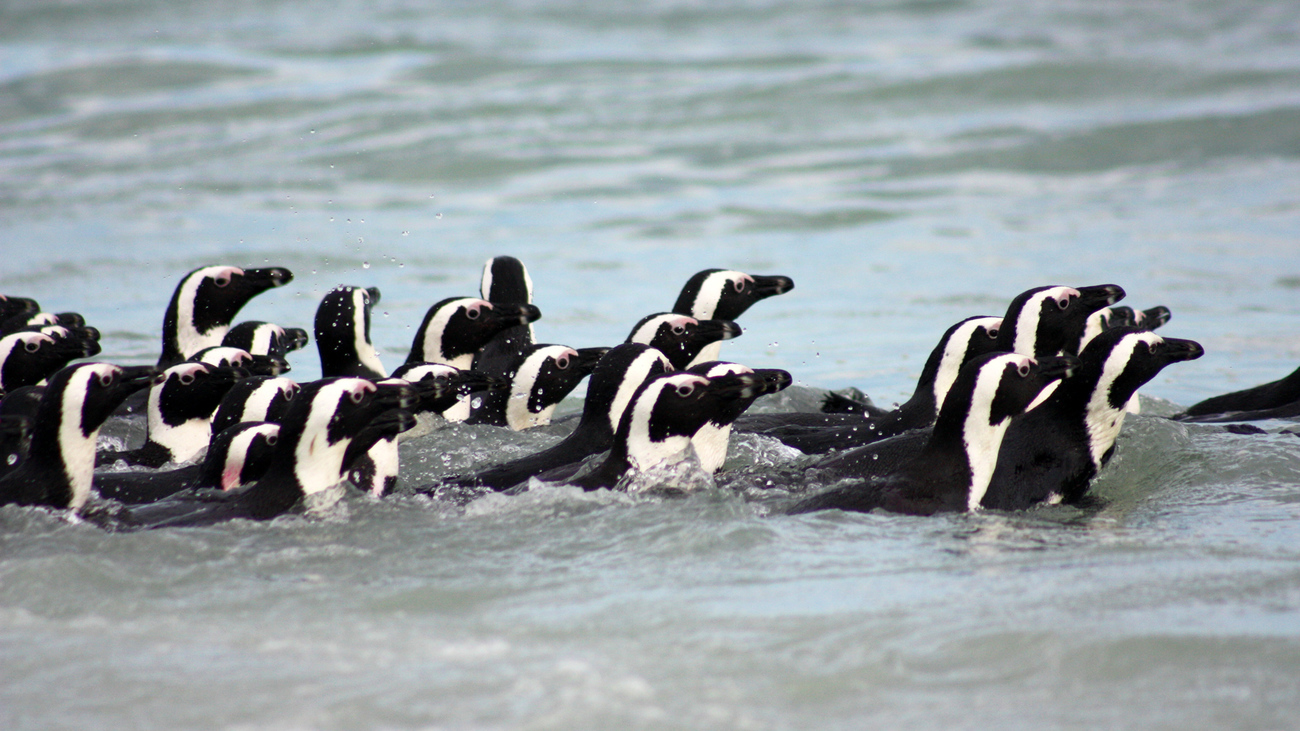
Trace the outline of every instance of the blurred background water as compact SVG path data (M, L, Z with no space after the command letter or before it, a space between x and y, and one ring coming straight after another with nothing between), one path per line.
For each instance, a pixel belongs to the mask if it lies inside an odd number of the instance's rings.
M642 314L669 309L684 279L706 266L792 276L796 290L752 308L723 356L757 367L786 367L802 385L863 388L881 404L903 399L939 333L967 314L1000 314L1013 295L1036 284L1121 284L1139 309L1163 303L1175 313L1164 333L1201 341L1208 355L1164 372L1143 391L1181 404L1283 376L1300 362L1300 6L1287 2L960 2L556 2L4 0L0 4L0 292L35 297L50 311L77 310L104 332L105 360L153 362L165 303L183 272L210 263L290 266L296 281L256 299L242 315L308 329L320 294L340 282L382 289L373 335L390 367L402 361L425 308L446 296L475 294L483 260L504 253L522 258L535 279L539 339L579 347L619 343ZM1300 712L1299 440L1283 434L1246 438L1139 417L1126 426L1119 458L1097 486L1110 503L1098 514L1053 510L921 520L884 515L777 518L727 491L672 502L555 491L457 508L411 497L379 503L350 498L344 519L122 536L8 507L0 515L0 724L7 728L109 727L406 728L792 728L1293 727ZM319 373L311 348L291 360L300 380Z

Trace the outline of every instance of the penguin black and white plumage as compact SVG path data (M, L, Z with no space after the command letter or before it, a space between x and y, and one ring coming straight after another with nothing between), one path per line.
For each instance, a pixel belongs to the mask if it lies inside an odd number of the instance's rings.
M628 474L663 469L693 455L692 437L708 422L723 423L735 400L752 399L765 388L762 378L752 373L730 374L711 379L693 373L677 372L654 377L641 386L624 412L607 458L591 471L564 481L587 490L616 487Z
M533 282L526 268L519 259L509 256L499 256L488 259L483 268L480 289L481 298L495 304L518 305L533 305ZM510 326L496 333L480 350L473 364L474 369L504 378L509 370L535 341L535 335L532 324L520 324Z
M314 322L314 333L320 360L321 373L325 377L353 377L380 379L387 377L387 371L379 358L370 336L372 307L380 301L380 291L376 287L364 288L340 285L325 294L316 311Z
M782 413L745 416L738 420L737 429L769 435L808 454L822 454L834 449L848 449L933 424L943 400L964 364L979 356L996 351L1003 317L975 316L963 320L948 328L928 357L911 398L891 412L867 414Z
M690 316L700 320L723 320L734 321L752 305L761 300L790 291L795 286L791 278L783 276L752 275L733 270L707 269L696 273L685 283L672 309L673 313ZM704 362L718 359L721 344L715 342L702 349L693 362Z
M512 326L526 325L540 318L540 312L535 306L527 304L495 304L479 298L449 298L436 303L427 311L415 338L406 362L444 363L465 371L471 367L477 354L496 334Z
M508 390L483 394L467 422L510 427L514 432L549 424L557 405L572 392L583 379L590 375L608 347L576 349L561 345L537 344L527 347L514 366L509 369L510 386Z
M39 331L17 332L0 338L0 393L6 393L17 388L39 384L73 360L90 356L99 352L98 342L74 337L67 328L56 326L47 334Z
M269 466L271 454L278 439L279 425L267 422L244 422L230 427L214 435L202 462L162 471L96 472L93 487L100 497L128 504L143 504L169 498L184 490L205 489L232 490L255 481L263 475Z
M399 441L419 423L414 416L414 411L426 411L436 407L431 405L444 403L455 388L450 378L428 378L412 381L396 376L376 382L382 387L403 387L411 390L414 395L404 410L411 420L410 428L384 436L373 443L363 455L348 460L347 475L349 481L357 488L375 497L381 497L394 491L398 482L400 467ZM408 371L413 376L416 371Z
M211 428L213 434L218 435L231 426L243 422L278 422L300 390L300 386L293 380L285 377L253 376L238 381L225 393L213 414Z
M1097 285L1076 288L1063 286L1046 286L1033 288L1022 293L1013 299L1004 316L997 345L998 350L1012 352L1037 358L1070 351L1078 347L1091 314L1122 299L1126 293L1118 285Z
M268 520L291 511L303 498L327 491L344 480L350 459L357 457L386 435L398 433L414 424L410 414L401 409L413 399L412 389L405 384L379 385L361 378L329 378L306 383L283 419L270 465L261 479L245 488L228 492L202 492L185 498L177 497L137 507L116 517L116 526L125 529L202 526L235 519Z
M760 380L760 384L748 397L731 399L697 430L691 441L704 471L710 474L718 472L726 459L733 422L761 396L781 391L792 383L792 377L788 372L778 369L752 369L744 365L720 361L709 361L692 365L687 371L712 379L735 374L752 374Z
M37 417L33 424L30 449L27 458L19 467L0 479L0 504L42 505L58 509L80 510L90 495L95 459L96 442L100 426L128 395L149 384L158 371L152 367L123 367L102 363L81 363L66 367L50 378L42 396Z
M28 313L34 313L40 311L40 305L36 300L29 298L6 295L0 295L0 321L4 321L21 314Z
M900 513L926 515L941 512L978 511L997 463L1000 444L1013 418L1036 405L1044 389L1067 375L1079 361L1071 356L1034 358L1018 354L996 353L982 356L964 366L943 404L938 418L921 452L886 475L838 486L799 501L786 512L794 514L830 509L866 512L878 508Z
M265 355L287 360L287 355L304 347L308 341L308 333L300 328L285 328L276 324L260 321L245 321L232 326L223 339L221 345L242 349L253 355Z
M633 328L625 343L638 343L654 347L665 355L677 370L683 370L693 362L701 361L699 356L712 344L739 336L744 332L734 322L722 319L701 319L673 313L656 313L642 318Z
M1081 353L1079 366L1042 404L1012 422L1003 439L996 468L982 503L984 508L1011 510L1027 508L1039 503L1076 503L1084 496L1092 479L1110 459L1130 402L1138 389L1171 363L1196 359L1205 352L1195 341L1161 337L1142 327L1113 328L1095 337Z
M215 346L199 350L185 362L201 363L221 367L242 368L252 375L263 376L276 376L290 370L289 364L283 357L272 355L254 355L243 349L227 346Z
M1247 421L1271 418L1283 418L1300 414L1300 367L1281 379L1250 388L1220 395L1199 402L1171 418L1178 421L1208 423L1218 423L1232 421Z
M436 381L446 384L439 397L433 398L430 391L422 390L420 400L409 409L416 419L418 425L402 435L404 440L426 435L441 423L463 421L470 411L471 406L468 402L472 395L493 392L508 392L511 384L506 380L473 370L463 370L441 363L406 363L394 370L392 377L405 380L412 384L419 384L426 381Z
M157 366L164 368L186 360L203 348L220 345L238 311L255 296L270 289L282 286L292 281L294 275L287 269L279 267L248 269L231 266L210 266L193 270L183 277L174 292L164 316L161 355Z
M550 470L577 464L586 458L609 449L625 409L638 389L649 379L674 370L673 366L661 352L644 344L622 344L613 348L601 358L591 376L581 418L577 427L565 438L548 449L507 462L471 475L449 478L446 483L464 486L483 486L498 490L505 490Z
M61 313L39 312L29 312L14 316L0 322L0 335L7 335L17 332L38 330L51 326L61 326L69 328L85 327L85 318L77 312Z
M182 463L193 460L211 441L211 420L214 412L224 396L238 380L247 376L247 372L240 369L185 362L171 367L158 374L151 385L147 400L147 434L145 444L133 450L101 450L97 456L97 463L102 465L122 461L130 465L158 467L168 463Z

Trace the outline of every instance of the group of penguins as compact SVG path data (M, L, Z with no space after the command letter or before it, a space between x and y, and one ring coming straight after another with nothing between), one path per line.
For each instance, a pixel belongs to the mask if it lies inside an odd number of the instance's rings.
M0 295L0 505L43 506L117 530L209 525L233 519L266 520L303 509L312 497L348 483L379 498L398 489L401 443L435 435L444 425L466 421L518 431L551 423L556 406L585 378L591 379L574 429L549 449L410 489L442 497L521 492L546 483L621 490L673 483L666 476L685 469L710 476L722 469L733 429L773 438L805 454L777 477L795 496L783 512L884 510L918 515L1084 502L1091 481L1111 458L1126 413L1137 410L1137 390L1170 363L1196 359L1205 352L1195 341L1160 337L1154 331L1171 317L1164 306L1142 311L1115 305L1126 294L1118 285L1036 287L1013 298L1003 316L972 316L947 328L925 363L912 398L892 409L830 392L819 411L744 413L759 398L790 386L791 374L718 360L721 342L742 334L734 320L757 302L792 290L792 279L709 268L687 279L671 311L643 317L620 346L579 349L535 342L532 281L520 260L502 255L484 265L480 297L450 297L428 308L404 365L388 374L370 339L371 308L379 301L378 289L340 285L323 295L313 328L323 378L303 384L289 379L288 355L309 343L307 331L264 322L233 322L254 296L293 281L289 269L207 266L183 276L163 317L162 354L156 366L123 366L82 360L100 353L100 333L75 313L45 313L32 299ZM1300 369L1280 381L1202 401L1174 419L1235 422L1300 414ZM108 420L146 421L144 445L114 450L98 433Z

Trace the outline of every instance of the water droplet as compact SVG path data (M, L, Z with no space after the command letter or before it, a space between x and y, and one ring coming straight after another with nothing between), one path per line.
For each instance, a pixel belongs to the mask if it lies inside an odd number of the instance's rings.
M401 236L409 236L409 231L402 231L401 234Z
M316 132L316 130L312 129L310 130L310 134L315 134Z
M405 264L403 263L399 263L398 266L400 268L404 268Z
M328 220L330 221L328 222L334 222L335 218L332 216L330 216Z
M362 263L363 269L369 269L371 264L367 261L363 261Z
M441 219L443 214L440 212L435 214L435 218L437 219Z
M876 460L878 460L879 455L877 454L873 454L872 457L873 461Z

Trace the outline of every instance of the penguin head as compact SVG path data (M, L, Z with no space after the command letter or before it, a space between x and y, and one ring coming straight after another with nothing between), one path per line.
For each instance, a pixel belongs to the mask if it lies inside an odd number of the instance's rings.
M686 368L694 357L706 346L712 343L737 337L743 332L739 326L729 320L699 320L692 317L670 313L657 313L644 318L635 325L626 342L649 345L663 353L677 370Z
M249 421L235 424L214 434L202 466L200 484L214 486L227 491L255 482L264 474L268 467L278 441L280 426L274 423Z
M325 378L305 385L281 421L280 441L275 460L290 459L295 479L305 495L325 490L342 481L348 461L345 457L354 458L365 452L394 425L386 423L367 431L372 421L387 411L407 408L415 402L415 394L409 384L397 383L379 385L369 380L351 377ZM348 450L359 437L370 444L358 443L353 455ZM406 420L397 418L397 427Z
M220 265L195 269L184 276L176 288L164 319L162 366L184 359L203 348L219 344L238 311L256 295L292 281L294 275L287 269L278 267L251 269Z
M152 381L149 398L149 418L151 430L163 426L175 427L195 419L209 419L217 408L228 391L240 380L248 377L248 371L240 368L217 366L199 362L186 362L171 367L158 374Z
M314 322L314 332L321 364L321 373L327 377L353 377L382 378L386 376L386 371L379 359L372 342L370 332L372 307L380 301L381 292L375 287L365 288L341 285L325 293L317 309Z
M1064 350L1076 348L1082 337L1089 315L1124 298L1124 290L1115 284L1076 288L1061 286L1038 287L1022 293L1013 300L1006 313L998 344L998 349L1035 357L1054 355Z
M253 376L238 381L225 393L212 418L212 433L217 434L236 424L244 422L278 422L300 390L300 386L293 380L285 377L263 376Z
M298 328L287 329L272 323L257 321L244 321L233 326L226 334L221 345L243 349L254 355L263 355L276 356L282 359L289 353L301 349L308 341L308 336L305 330Z
M73 428L84 438L91 438L103 423L129 395L150 385L158 371L152 366L123 367L104 363L80 363L65 367L51 377L45 389L36 421L40 424L60 424L60 431Z
M708 269L696 273L685 284L673 308L673 312L694 317L701 320L714 319L734 320L746 311L751 305L760 300L790 291L794 286L792 279L784 276L752 275L732 270Z
M1174 338L1164 338L1139 325L1108 330L1092 340L1084 350L1080 357L1089 378L1096 381L1092 398L1100 405L1121 411L1139 388L1157 375L1163 368L1172 363L1197 359L1205 353L1203 347L1194 341Z
M444 363L461 368L468 368L475 354L498 333L512 326L529 324L540 318L540 310L531 304L496 304L479 298L448 298L437 303L429 309L413 344L407 363L424 362Z
M549 423L552 411L586 376L591 374L602 356L607 352L608 348L588 348L577 350L566 346L541 344L530 346L512 377L511 394L506 406L506 423L516 431Z
M509 256L499 256L487 260L483 269L480 291L481 298L494 303L507 304L531 304L533 296L533 283L526 268L519 259Z

